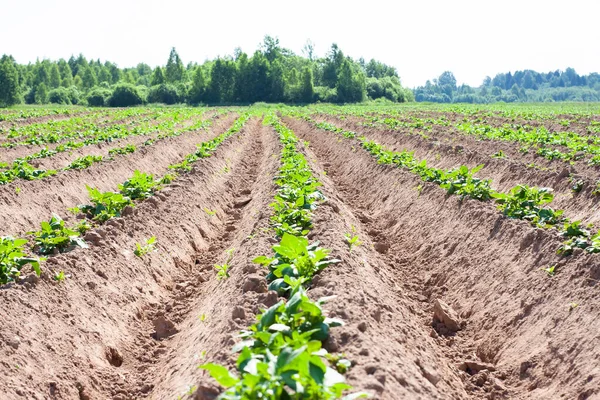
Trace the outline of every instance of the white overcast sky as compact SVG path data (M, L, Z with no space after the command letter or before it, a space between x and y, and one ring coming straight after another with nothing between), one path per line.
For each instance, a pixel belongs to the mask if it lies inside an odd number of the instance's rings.
M318 56L324 55L332 43L337 43L344 53L354 58L376 59L397 68L404 86L418 86L448 70L454 72L458 82L478 86L486 75L531 68L541 72L572 67L582 74L600 71L600 0L545 1L537 0L468 0L391 1L373 0L365 2L314 0L295 1L263 1L105 0L101 1L49 0L0 0L0 54L12 54L19 63L33 62L38 58L59 59L82 53L88 58L114 61L121 67L135 66L140 61L153 66L166 64L170 48L175 46L185 64L232 53L238 46L248 53L253 53L266 34L278 37L282 46L299 53L309 37L315 44Z

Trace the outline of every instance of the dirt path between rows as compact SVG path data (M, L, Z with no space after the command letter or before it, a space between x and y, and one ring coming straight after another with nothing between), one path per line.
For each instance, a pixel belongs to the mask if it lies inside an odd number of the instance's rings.
M599 394L600 371L592 360L600 359L597 333L600 327L596 314L600 306L598 291L600 264L597 256L584 256L560 259L554 253L558 241L545 231L532 228L525 222L503 218L494 207L474 201L460 201L453 197L446 198L445 191L432 184L424 183L408 172L392 167L379 165L357 143L328 132L312 128L305 122L285 119L303 140L307 140L342 200L364 225L361 229L380 251L384 253L386 262L379 272L397 281L401 295L411 300L406 306L420 321L420 327L412 327L410 318L400 319L399 323L424 353L427 347L440 351L427 367L444 384L459 376L468 397L526 399L553 398L570 398L587 399ZM432 323L435 300L442 300L454 310L454 318L461 328L455 333L444 324ZM377 365L401 368L414 362L414 358L398 356ZM436 387L430 390L444 398L463 395ZM552 279L540 269L556 263L559 272ZM391 398L416 398L396 393Z

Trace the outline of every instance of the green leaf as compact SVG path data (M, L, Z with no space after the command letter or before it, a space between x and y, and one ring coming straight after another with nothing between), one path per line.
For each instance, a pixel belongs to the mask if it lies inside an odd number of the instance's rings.
M209 371L210 375L221 385L226 388L228 388L234 385L239 382L239 379L231 374L229 370L225 367L217 364L211 363L200 365L199 368Z
M267 266L271 263L273 259L265 256L260 256L253 259L252 262L258 264L265 266Z

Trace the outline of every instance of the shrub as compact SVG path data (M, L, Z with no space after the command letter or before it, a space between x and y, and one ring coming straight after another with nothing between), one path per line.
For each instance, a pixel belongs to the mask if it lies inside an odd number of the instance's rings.
M69 99L72 105L80 104L81 100L81 94L76 86L72 86L66 89L69 97Z
M336 103L338 99L337 95L337 91L335 88L331 88L324 86L318 86L314 88L317 101L331 103Z
M94 87L90 92L87 97L87 101L89 106L93 106L102 107L108 105L108 101L112 94L112 92L108 89L103 88L99 87Z
M182 98L180 92L177 87L171 84L165 84L165 83L151 87L148 96L148 103L154 103L175 104L181 102Z
M115 86L112 94L108 100L108 105L112 107L125 107L138 105L143 104L144 100L140 94L137 87L131 84L125 83L120 83Z
M70 95L69 97L69 92L66 88L62 87L60 87L50 91L48 95L48 99L50 103L67 105L71 104Z

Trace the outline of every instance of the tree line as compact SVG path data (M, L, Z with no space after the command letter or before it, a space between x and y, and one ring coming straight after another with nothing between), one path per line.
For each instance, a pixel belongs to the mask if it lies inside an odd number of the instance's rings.
M541 73L531 70L527 70L497 74L494 78L487 76L479 87L472 87L468 85L458 85L453 73L449 71L444 72L436 79L429 81L423 86L417 87L414 91L415 100L419 102L460 103L526 102L584 101L600 101L600 74L579 75L573 68L568 68L564 71L558 70L546 73Z
M21 103L32 104L77 104L95 106L126 106L153 103L174 104L178 103L222 105L245 104L260 102L312 103L316 102L351 103L381 99L393 102L413 101L412 91L402 87L396 69L375 60L355 60L345 55L337 45L333 44L325 56L320 58L315 56L314 44L308 41L303 50L303 55L298 55L280 45L277 38L266 36L259 48L251 56L236 48L233 55L206 61L202 64L192 63L185 65L175 49L171 50L166 65L153 68L143 62L132 68L121 68L109 61L89 60L82 55L56 61L44 60L24 65L18 64L12 56L4 55L0 60L0 106L8 106Z

